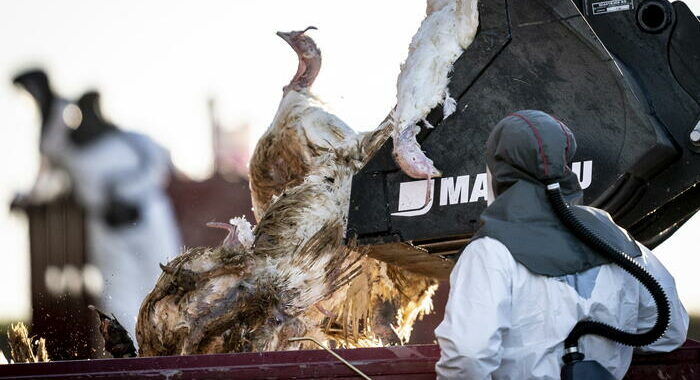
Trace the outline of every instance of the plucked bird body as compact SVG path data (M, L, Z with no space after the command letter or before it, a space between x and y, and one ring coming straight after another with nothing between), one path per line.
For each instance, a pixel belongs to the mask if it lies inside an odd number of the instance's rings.
M448 89L449 75L456 60L474 39L478 26L478 17L477 0L428 0L426 16L411 42L408 55L403 65L397 81L397 103L393 118L394 130L392 134L394 142L394 158L396 162L406 174L414 178L424 178L439 177L441 173L421 149L415 137L421 129L417 124L422 121L431 127L425 119L429 112L442 103L444 118L455 112L456 102L450 96Z

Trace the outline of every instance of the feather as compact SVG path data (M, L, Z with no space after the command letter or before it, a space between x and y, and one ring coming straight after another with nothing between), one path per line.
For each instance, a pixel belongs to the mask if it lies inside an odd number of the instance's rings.
M16 324L11 324L7 332L7 339L10 350L11 358L14 363L29 363L48 362L49 360L45 339L41 338L34 340L29 337L28 329L24 323L20 322Z
M443 119L445 119L455 112L457 107L457 103L456 100L449 95L449 92L446 88L446 96L443 105Z
M251 249L254 242L254 237L251 224L246 220L245 216L241 216L230 219L229 223L237 228L237 238L243 245L247 249Z

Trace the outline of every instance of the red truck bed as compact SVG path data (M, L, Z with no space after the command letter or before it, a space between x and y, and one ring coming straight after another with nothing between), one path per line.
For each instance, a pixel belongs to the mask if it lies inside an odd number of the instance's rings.
M43 377L54 379L122 379L137 378L160 379L315 379L321 378L344 379L358 378L352 371L325 351L315 350L311 351L294 351L143 358L64 361L36 364L0 365L0 379L33 379ZM373 379L395 379L406 380L435 378L434 365L439 356L439 348L435 345L411 345L399 347L335 350L339 354ZM700 343L689 340L683 347L669 354L636 356L626 379L700 379Z

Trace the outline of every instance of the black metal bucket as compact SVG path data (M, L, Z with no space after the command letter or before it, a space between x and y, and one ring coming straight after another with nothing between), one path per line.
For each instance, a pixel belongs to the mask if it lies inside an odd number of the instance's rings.
M554 115L574 130L579 147L572 169L577 172L585 190L585 202L608 210L620 224L629 229L637 239L653 247L665 239L700 208L700 149L689 138L700 117L700 23L682 2L619 0L618 8L601 8L601 0L495 0L479 2L480 28L474 42L455 63L449 89L459 104L456 113L441 121L442 110L435 109L427 119L438 127L418 134L420 144L444 175L432 184L432 200L426 204L427 182L410 179L400 171L391 158L391 139L353 179L347 236L371 247L371 255L421 273L444 278L452 265L443 259L459 251L478 227L480 214L486 206L484 145L492 126L509 113L522 109L539 109Z

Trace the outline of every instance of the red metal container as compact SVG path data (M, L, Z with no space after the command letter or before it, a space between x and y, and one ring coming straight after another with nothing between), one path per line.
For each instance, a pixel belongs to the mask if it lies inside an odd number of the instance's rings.
M67 361L33 364L17 364L0 366L0 379L34 379L44 377L54 379L128 379L144 378L153 379L354 379L359 378L354 372L325 351L315 350L311 351L292 351L209 355ZM410 345L399 347L335 350L344 358L373 379L390 379L411 380L435 378L434 366L439 356L439 348L435 345ZM700 379L700 343L688 340L683 347L669 354L635 356L626 379Z

